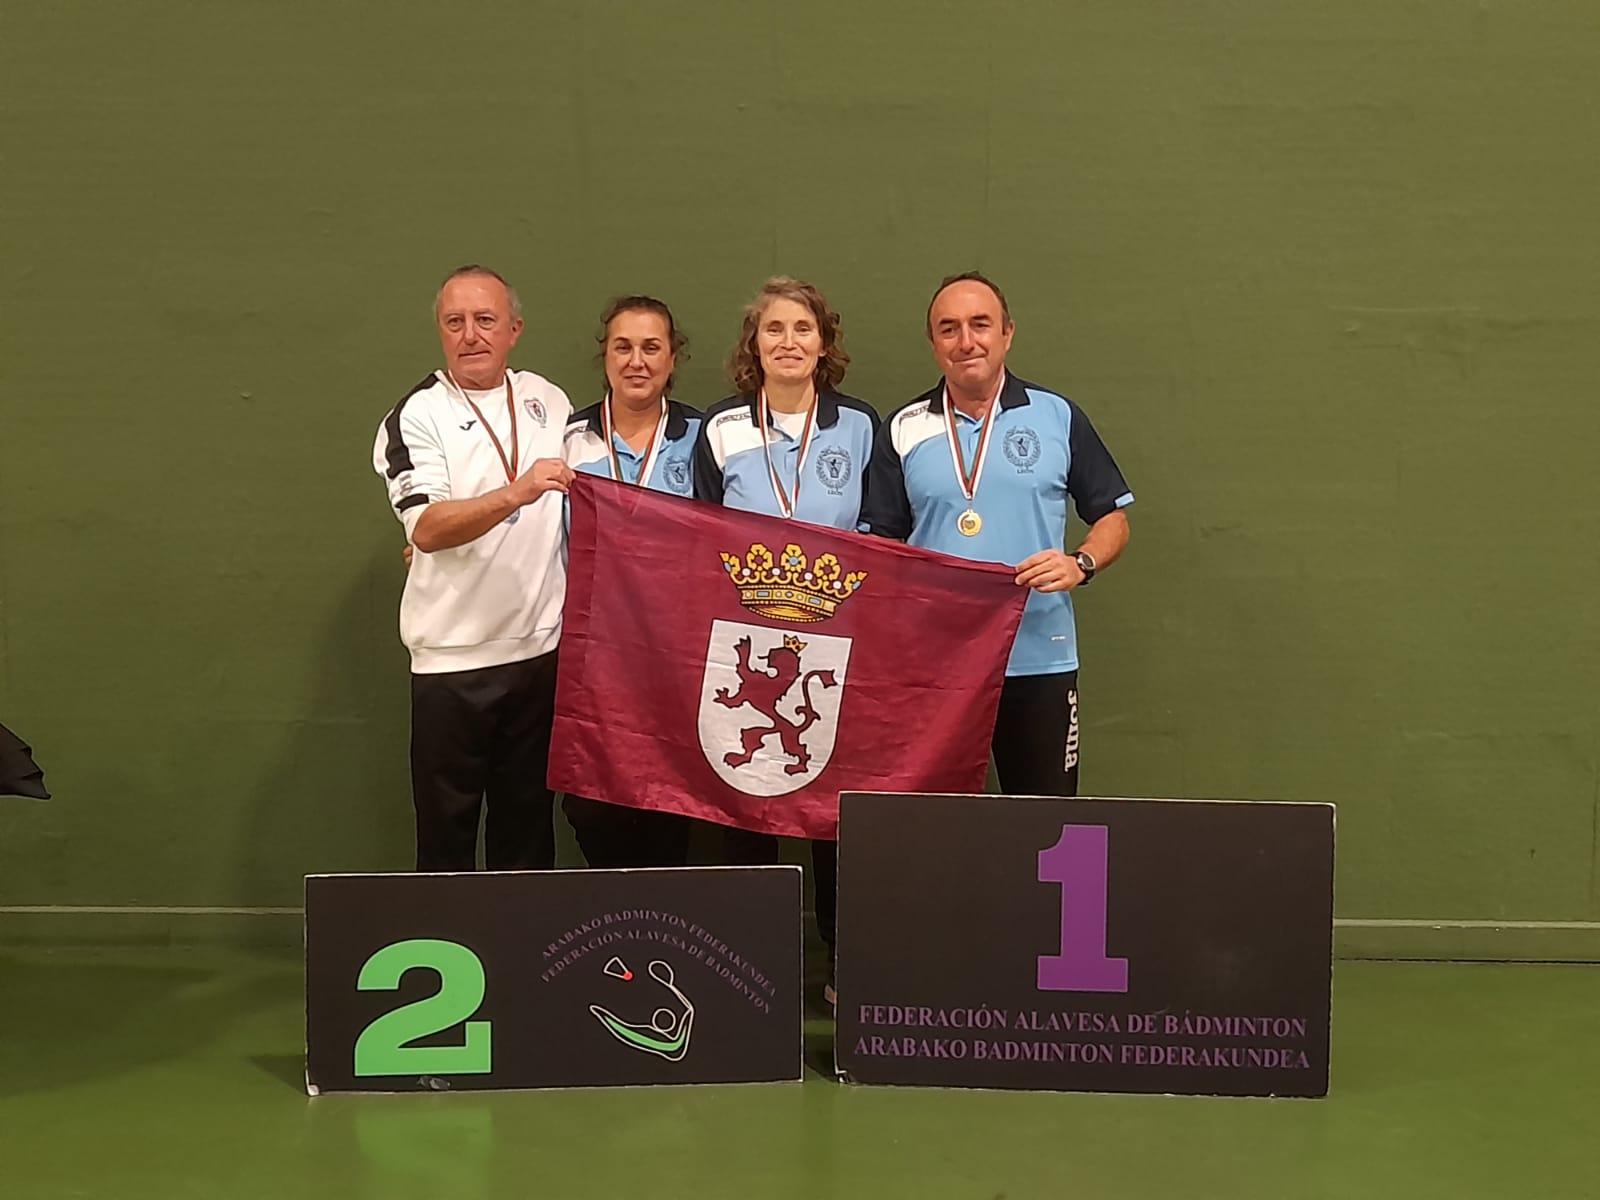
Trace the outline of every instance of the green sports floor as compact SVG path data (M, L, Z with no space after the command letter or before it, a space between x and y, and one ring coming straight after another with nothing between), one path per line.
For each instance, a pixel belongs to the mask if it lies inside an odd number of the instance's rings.
M875 1089L838 1086L814 1069L803 1085L563 1092L306 1098L301 1081L302 971L294 951L204 948L54 949L32 945L0 949L0 1196L7 1200L242 1200L319 1195L390 1200L407 1197L916 1197L925 1200L1028 1200L1064 1197L1370 1198L1389 1197L1600 1197L1600 966L1340 962L1336 970L1332 1097L1325 1101L1275 1101ZM808 1056L816 1063L829 1051L827 1022L812 1022Z

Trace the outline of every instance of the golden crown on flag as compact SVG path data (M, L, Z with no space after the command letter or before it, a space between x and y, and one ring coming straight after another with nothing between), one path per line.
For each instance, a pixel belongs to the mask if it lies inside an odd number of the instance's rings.
M789 543L778 558L762 543L753 543L744 557L722 551L721 558L730 579L739 590L741 604L755 612L780 620L821 621L834 616L840 603L850 598L866 579L866 572L843 572L837 557L829 551L810 561L798 544Z

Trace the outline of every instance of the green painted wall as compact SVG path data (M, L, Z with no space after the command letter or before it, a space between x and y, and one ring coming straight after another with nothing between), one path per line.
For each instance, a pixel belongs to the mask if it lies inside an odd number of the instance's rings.
M501 266L522 287L530 320L517 361L592 399L592 319L608 295L638 288L667 296L695 340L680 394L710 402L742 301L776 269L817 279L846 316L852 390L887 408L933 378L919 321L940 274L980 264L1007 285L1019 323L1013 366L1076 397L1095 418L1140 495L1129 558L1084 597L1087 789L1106 794L1277 797L1340 804L1340 914L1357 918L1595 921L1600 547L1595 380L1600 374L1600 113L1593 101L1600 32L1589 0L1301 4L1246 0L994 4L319 3L7 0L0 25L0 717L33 740L59 798L48 807L0 800L0 902L15 905L294 905L302 872L406 865L405 660L394 630L401 539L366 463L375 422L436 357L428 304L442 271L473 258Z

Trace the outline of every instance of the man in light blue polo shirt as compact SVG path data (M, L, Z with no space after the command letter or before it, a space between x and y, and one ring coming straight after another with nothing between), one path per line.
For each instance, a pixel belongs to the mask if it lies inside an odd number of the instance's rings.
M944 377L937 385L898 410L883 423L873 453L863 522L872 532L968 559L1015 565L1018 584L1032 589L1010 658L992 745L1001 790L1009 794L1072 795L1077 793L1079 747L1077 690L1078 652L1071 594L1116 560L1130 539L1125 509L1134 498L1118 467L1083 411L1066 397L1013 376L1004 365L1015 331L1003 292L982 274L971 272L944 279L929 305L926 330ZM1069 496L1089 531L1075 552L1064 551Z

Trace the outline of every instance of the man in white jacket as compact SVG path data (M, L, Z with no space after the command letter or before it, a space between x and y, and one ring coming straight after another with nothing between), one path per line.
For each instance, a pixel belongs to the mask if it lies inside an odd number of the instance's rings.
M400 633L412 659L411 763L419 871L473 871L480 816L486 807L485 862L489 870L550 868L554 863L553 796L545 785L565 578L562 496L574 474L561 460L562 436L572 408L563 391L536 373L507 370L507 358L523 327L517 295L498 273L474 264L451 272L438 293L434 310L447 368L429 374L386 416L377 433L373 462L414 551L400 607Z

